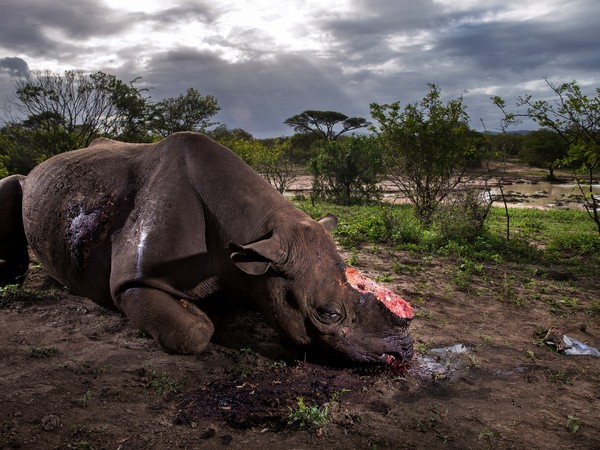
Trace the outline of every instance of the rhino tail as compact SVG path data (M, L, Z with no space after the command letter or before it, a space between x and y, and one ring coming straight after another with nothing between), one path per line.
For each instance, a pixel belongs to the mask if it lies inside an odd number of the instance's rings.
M29 264L29 259L27 245L22 216L22 183L26 177L20 175L13 175L0 180L0 286L8 284L22 283L24 276Z

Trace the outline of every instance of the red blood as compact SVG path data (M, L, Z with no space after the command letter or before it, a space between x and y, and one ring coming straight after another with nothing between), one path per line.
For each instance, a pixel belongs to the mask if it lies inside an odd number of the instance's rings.
M404 374L409 370L409 365L406 363L391 355L386 355L386 359L385 363L387 367L387 369L393 372Z
M409 303L387 288L380 286L372 280L361 274L359 271L352 267L348 267L346 270L346 276L348 281L352 287L360 292L369 292L374 294L376 298L382 302L390 311L399 317L410 319L414 318L414 312Z

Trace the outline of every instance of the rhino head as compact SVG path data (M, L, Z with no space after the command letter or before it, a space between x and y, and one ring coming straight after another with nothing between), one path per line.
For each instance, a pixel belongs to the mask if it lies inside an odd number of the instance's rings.
M379 285L342 261L328 232L337 222L332 215L318 222L306 219L290 229L276 229L263 239L247 245L236 246L230 257L235 265L254 280L251 291L256 293L254 300L257 306L270 321L283 340L289 341L319 359L336 362L397 364L409 360L413 353L413 345L408 329L414 313L410 305L395 293Z

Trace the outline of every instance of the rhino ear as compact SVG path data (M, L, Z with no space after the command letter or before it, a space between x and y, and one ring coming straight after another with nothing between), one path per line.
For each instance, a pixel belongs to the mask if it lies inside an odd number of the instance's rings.
M270 235L270 236L250 244L244 245L238 245L231 242L229 247L233 251L230 256L231 260L239 269L248 274L253 275L264 275L272 266L273 262L280 260L283 255L283 251L277 239Z
M327 231L331 232L337 225L338 221L336 216L330 213L318 220L318 224L319 222Z

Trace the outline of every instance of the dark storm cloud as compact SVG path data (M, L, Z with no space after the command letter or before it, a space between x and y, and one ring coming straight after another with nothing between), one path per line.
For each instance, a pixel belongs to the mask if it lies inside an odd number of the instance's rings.
M11 76L15 76L26 75L29 73L29 69L28 65L26 61L20 58L16 57L5 57L0 59L0 72L4 72Z
M33 57L38 56L53 57L59 60L81 51L79 44L67 43L73 40L83 43L85 39L116 35L127 30L136 24L145 23L149 25L148 31L149 35L154 27L166 27L182 19L204 22L209 22L215 17L213 12L201 2L192 2L153 14L116 12L98 0L64 0L58 1L36 0L9 0L1 7L0 22L0 48L11 48L14 53L25 53Z
M522 21L493 19L503 8L501 3L451 12L429 0L421 2L354 1L355 9L365 14L329 14L322 19L316 18L313 24L327 37L329 45L324 57L306 52L283 54L267 58L268 51L257 47L242 48L248 58L234 63L226 62L218 54L186 49L155 55L142 77L155 88L151 94L156 97L177 95L192 85L203 93L215 95L223 109L217 119L231 126L244 128L258 135L291 133L282 120L306 109L331 109L368 118L370 102L384 103L400 100L403 105L418 100L426 93L428 81L438 83L446 99L464 96L475 128L480 126L480 117L493 129L500 112L491 104L490 95L516 96L524 93L515 91L517 84L552 76L565 76L568 81L580 74L597 77L599 59L595 56L600 40L594 17L600 17L599 3L580 1L574 3L584 8L570 8L562 17ZM261 30L246 29L234 30L230 36L213 36L210 43L226 46L233 42L268 43ZM397 36L407 41L400 47L392 45Z
M32 65L35 58L56 61L70 67L75 56L100 52L106 67L84 67L113 73L126 82L141 77L153 100L179 95L190 87L215 96L222 107L218 120L232 127L241 127L257 135L277 135L292 132L282 121L306 109L329 109L369 118L369 104L399 101L404 104L423 98L429 81L438 83L446 100L463 95L475 128L479 126L479 117L493 123L500 114L488 98L498 93L509 100L526 92L547 96L547 91L531 91L530 87L547 77L553 81L586 81L588 88L600 86L600 28L597 23L600 12L600 2L596 0L547 1L549 15L522 19L517 8L531 9L531 3L517 4L510 0L478 2L437 2L433 0L353 0L349 10L330 10L317 12L301 30L319 38L326 45L321 49L307 49L283 53L277 38L247 23L231 29L223 36L213 26L235 3L222 6L219 1L203 2L190 0L161 11L128 13L112 10L100 0L8 0L2 6L0 20L0 57L18 55L22 60L6 58L0 60L0 89L5 90L21 62ZM192 47L183 35L177 49L152 51L152 31L177 30L180 24L201 27L210 32L199 45L209 45L213 52ZM125 48L111 49L86 39L121 35L135 25L142 26L148 37ZM234 63L225 56L238 55Z
M388 39L398 36L414 37L424 32L436 32L446 28L466 17L475 18L488 14L490 9L472 9L463 13L446 13L442 7L431 0L416 2L409 0L391 2L384 0L368 1L353 1L355 11L364 11L364 14L354 14L347 16L329 17L322 21L321 25L331 37L337 48L348 55L354 55L366 60L379 61L394 57L395 52L389 48Z
M548 16L524 20L503 13L512 5L502 2L481 2L476 6L463 9L449 9L430 0L415 2L406 0L397 2L357 0L353 2L356 10L364 13L328 17L320 23L330 36L336 50L330 54L342 66L358 68L351 75L359 96L365 101L387 102L399 100L404 104L420 99L427 89L426 82L437 82L448 99L464 95L474 126L479 127L479 118L494 121L500 116L488 97L497 94L513 98L524 93L517 86L547 77L569 81L579 77L584 81L594 80L595 86L599 84L600 59L597 52L600 47L600 28L597 23L600 12L600 3L595 0L578 0L562 3L561 9ZM547 91L531 92L536 95L550 95ZM522 8L529 6L524 2Z
M282 123L285 119L306 109L339 110L349 115L355 115L357 108L354 99L346 93L340 83L343 78L340 68L324 60L312 59L300 54L282 54L269 59L252 59L235 63L228 63L213 53L197 51L193 49L182 49L157 55L151 62L143 78L155 87L154 94L173 96L180 94L188 87L195 87L203 94L215 95L223 110L216 119L233 127L243 127L259 136L288 134L292 131ZM176 71L177 78L172 77Z
M534 24L526 22L496 22L483 24L468 24L457 28L442 37L436 45L435 52L444 58L459 57L471 59L479 70L491 72L506 69L518 71L547 70L556 65L564 65L569 60L572 69L598 70L600 66L597 46L600 41L600 28L595 24L584 24L580 22L575 26L545 22Z
M129 21L140 22L145 22L158 29L163 28L168 28L174 24L184 21L198 23L198 27L202 24L210 25L219 16L217 8L210 6L208 2L191 1L182 5L173 7L154 13L132 13L127 15Z
M64 43L60 36L82 39L94 36L100 36L121 31L130 25L127 21L113 15L110 10L97 1L93 0L69 0L57 2L42 0L9 0L2 5L0 20L0 46L13 49L15 53L20 52L33 56L44 55L54 53L58 56L64 49Z

